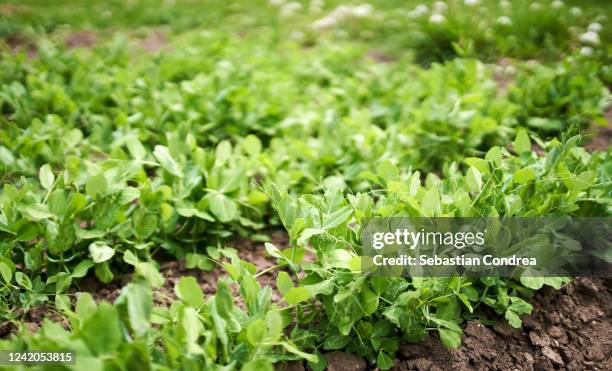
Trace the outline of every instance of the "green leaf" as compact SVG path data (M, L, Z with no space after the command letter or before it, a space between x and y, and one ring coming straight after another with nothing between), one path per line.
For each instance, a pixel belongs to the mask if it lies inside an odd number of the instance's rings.
M249 361L242 366L241 371L273 371L274 369L273 365L272 364L268 359L262 358L258 358Z
M84 324L80 331L81 337L91 351L95 355L99 355L115 351L121 343L122 335L118 314L115 308L106 302L102 302L98 307L96 311Z
M535 175L534 171L530 168L524 168L519 170L513 175L514 181L520 184L525 184L534 179L535 179Z
M359 295L360 304L363 311L366 316L373 314L378 309L379 301L379 296L373 292L369 290L362 290Z
M190 276L181 277L181 279L175 287L175 292L179 298L189 305L195 308L201 308L204 304L204 296L201 288L194 277Z
M238 208L236 203L225 195L221 193L217 192L213 192L206 196L209 202L211 211L218 220L222 222L228 222L235 219L238 213Z
M190 307L183 307L180 313L179 318L179 322L182 330L185 336L185 342L188 344L187 351L188 354L194 354L201 353L201 348L196 344L203 330L203 326L200 320L197 312L194 308Z
M224 164L228 161L231 156L232 152L232 146L230 142L226 140L225 140L221 142L220 142L217 147L215 151L215 166L220 166Z
M173 175L180 178L182 177L182 173L178 164L172 157L167 147L160 145L155 145L153 154L164 170Z
M138 263L139 265L139 260L137 256L131 251L129 250L127 250L124 252L123 261L131 265L136 266Z
M425 216L435 216L439 212L440 200L440 196L438 191L436 187L433 187L425 192L423 199L422 206L426 214Z
M97 305L91 294L86 292L77 294L77 301L75 307L75 312L80 321L85 321L95 313Z
M50 213L45 205L41 204L31 204L33 205L28 205L20 208L20 211L29 219L33 221L38 221L46 219L53 217L53 214Z
M261 142L257 136L253 135L247 135L241 144L247 154L248 154L252 157L256 156L261 152L262 148L262 146Z
M468 169L466 176L466 180L468 187L469 187L471 192L475 192L476 193L481 191L482 185L482 176L479 170L473 166Z
M104 174L101 172L88 179L86 183L86 190L87 194L93 198L96 198L97 196L101 196L105 194L108 188L108 183Z
M54 301L56 309L60 311L70 311L71 309L71 303L69 295L57 294Z
M283 325L283 321L281 316L279 312L275 310L272 310L267 313L266 318L266 322L268 330L268 334L271 341L277 341L282 335Z
M352 214L352 210L349 206L345 206L331 214L324 219L322 229L327 230L335 227L339 225L345 221Z
M518 297L510 297L511 304L510 305L508 309L509 309L520 315L529 314L530 314L533 308L531 304L528 303L524 300Z
M44 164L39 170L39 180L41 184L42 187L48 190L50 190L52 186L55 179L51 166L48 164Z
M531 150L531 141L526 130L520 130L517 134L517 135L513 143L513 147L516 153L520 154L526 152L530 152Z
M132 221L134 230L136 237L142 240L147 238L154 234L157 229L158 219L156 215L150 213L146 213L146 210L142 209L139 209L134 212Z
M384 160L386 161L381 162L377 169L377 175L381 178L385 180L385 182L396 179L399 177L399 171L395 165L388 160Z
M597 174L591 170L587 170L575 176L563 179L563 183L573 192L579 192L585 190L589 188L595 184L597 179Z
M78 263L76 267L73 270L71 276L73 278L80 278L85 277L89 269L95 265L91 260L87 259L85 259Z
M393 367L394 363L394 360L388 355L385 352L381 351L378 354L376 361L376 364L380 370L387 370Z
M316 355L314 355L304 352L300 350L294 345L290 343L286 342L281 342L281 344L286 350L307 360L310 362L317 363L319 359Z
M262 342L263 342L266 336L267 330L266 324L262 319L257 319L249 324L247 328L247 332L246 333L248 341L254 346L258 346Z
M127 303L127 310L129 322L132 329L137 337L143 337L146 333L150 325L150 321L152 310L152 297L151 292L148 287L142 284L129 284L122 289L122 296L125 296Z
M306 288L302 287L292 287L284 296L284 298L287 302L289 304L297 304L304 301L308 300L310 297L309 291Z
M303 230L298 239L297 242L299 246L305 245L311 237L321 234L326 232L322 229L318 228L308 228L304 230Z
M485 159L494 163L495 166L498 167L501 165L503 157L502 156L501 148L498 146L494 146L489 150L485 156Z
M323 343L323 349L328 350L332 350L341 349L345 347L350 342L351 338L350 336L345 336L337 334L327 334Z
M279 272L276 279L276 283L278 291L283 295L287 294L292 287L293 289L293 283L291 279L287 273L283 271L282 271L280 272Z
M101 263L106 261L110 259L114 256L115 251L107 245L100 245L95 242L90 244L88 249L94 263Z
M569 279L561 277L531 277L526 275L520 277L521 284L529 288L536 290L541 289L545 284L550 286L556 289L560 289L566 282L569 282ZM524 274L530 274L525 272ZM535 271L534 274L538 274Z
M110 269L108 262L103 262L105 263L97 264L95 267L95 271L96 277L105 283L111 282L114 276L111 270Z
M522 324L522 322L519 316L514 312L510 309L507 309L505 313L505 317L508 322L512 327L516 328L520 328Z
M0 275L3 279L5 283L10 283L12 278L12 272L8 265L3 262L0 262Z
M136 265L136 273L140 275L146 279L152 287L158 288L162 286L164 282L164 278L163 277L153 263L147 262L141 262Z
M135 160L141 160L145 158L147 153L145 148L139 140L134 134L125 138L127 149Z
M29 277L23 273L19 271L18 270L15 274L15 282L21 287L29 291L32 287L32 283ZM63 272L62 272L65 276L67 274Z
M450 348L458 348L461 344L461 333L445 328L439 327L438 331L441 341L445 347Z

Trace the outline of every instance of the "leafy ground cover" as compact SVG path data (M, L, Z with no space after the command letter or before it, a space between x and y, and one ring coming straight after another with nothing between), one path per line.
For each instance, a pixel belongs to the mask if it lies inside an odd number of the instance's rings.
M361 221L371 216L609 216L611 211L610 112L610 7L603 2L576 6L570 3L484 1L341 3L314 0L309 2L131 2L1 3L0 12L1 59L0 86L0 319L0 349L76 349L79 368L114 369L272 369L274 363L302 360L315 371L327 367L330 351L358 355L370 368L421 367L400 362L408 343L431 342L434 335L448 348L460 347L463 332L473 335L476 324L503 320L516 329L537 304L533 299L544 286L560 289L572 278L527 279L475 278L371 278L359 270ZM543 363L569 364L572 357L547 344L542 346ZM584 356L575 367L605 362L601 356ZM42 310L54 320L27 321ZM610 306L603 293L600 308Z

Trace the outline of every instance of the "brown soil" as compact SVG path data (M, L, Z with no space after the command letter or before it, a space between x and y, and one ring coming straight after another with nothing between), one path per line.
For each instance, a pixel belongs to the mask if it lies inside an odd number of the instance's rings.
M34 58L37 54L37 50L34 41L29 38L25 35L21 33L13 33L4 37L5 38L0 37L0 47L2 44L6 44L12 53L18 53L23 52L30 58Z
M612 142L612 106L609 106L604 115L604 117L608 123L606 127L598 126L593 130L593 135L585 147L589 152L598 151L606 151L609 147Z
M371 50L366 53L366 57L373 61L377 63L388 64L392 63L396 61L396 58L387 54L382 51L374 49L372 50Z
M156 53L162 50L168 44L168 40L164 32L160 29L155 29L144 38L138 41L139 46L143 49L149 53Z
M9 17L20 14L30 12L31 8L25 5L13 4L0 4L0 15L2 16Z
M70 33L66 38L66 45L70 48L89 48L93 46L98 40L98 36L95 32L88 30L82 30L76 32Z
M612 370L612 287L605 280L580 278L560 290L544 289L537 293L533 301L534 309L532 314L523 318L523 328L518 331L501 322L491 328L483 325L476 321L470 321L465 324L462 348L454 350L445 349L435 334L428 336L424 342L416 344L405 344L401 347L394 367L395 371L414 370L545 370L563 369L572 370ZM330 361L329 370L366 370L365 362L354 355L340 357L336 355L326 358ZM359 369L354 366L362 365Z

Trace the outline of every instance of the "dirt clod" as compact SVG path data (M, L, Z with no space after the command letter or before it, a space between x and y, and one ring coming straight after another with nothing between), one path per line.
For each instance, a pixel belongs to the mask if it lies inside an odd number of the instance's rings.
M545 288L536 293L532 301L534 309L532 314L524 317L522 331L498 324L490 328L481 324L477 321L469 321L465 324L462 345L458 350L448 350L442 346L437 336L430 334L421 344L405 344L401 346L394 370L432 370L436 369L471 370L537 370L558 369L579 370L586 369L607 370L612 368L612 291L608 281L599 279L578 278L560 290Z
M324 355L328 364L327 371L360 371L366 369L366 362L360 357L351 354L335 351L336 352L331 352Z

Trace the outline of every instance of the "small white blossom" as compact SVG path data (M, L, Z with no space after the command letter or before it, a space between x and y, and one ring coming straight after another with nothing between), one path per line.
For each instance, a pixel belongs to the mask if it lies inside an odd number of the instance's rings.
M433 24L441 24L445 22L446 22L446 18L443 15L439 14L432 14L429 19L429 22Z
M578 7L572 7L570 10L570 14L575 17L580 17L582 14L582 10Z
M351 14L356 17L365 17L369 16L372 12L373 11L373 7L369 4L361 4L363 5L356 6L352 8L352 10Z
M580 36L580 41L586 44L598 45L600 42L599 36L596 32L590 31L588 31Z
M474 6L479 4L480 2L480 0L464 0L464 4L468 6Z
M285 2L285 0L269 0L269 4L273 6L280 6L284 4Z
M500 6L505 9L507 9L511 7L511 2L507 0L501 0L500 2Z
M284 17L289 17L293 15L297 12L302 9L302 5L300 3L294 2L289 2L291 3L287 3L282 6L280 11L280 15Z
M312 27L318 30L323 30L328 29L334 27L337 23L337 19L334 17L329 15L316 21L312 24Z
M541 4L537 2L534 2L530 4L530 10L534 11L538 11L542 9L543 8Z
M348 6L344 5L339 5L332 13L332 14L340 18L342 18L348 16L352 13L352 8Z
M551 7L554 9L559 9L563 7L564 7L564 2L560 0L555 0L551 3Z
M448 10L448 6L445 2L441 1L436 1L433 6L434 11L440 13L444 12Z
M588 28L588 31L596 32L600 32L602 29L603 28L601 24L597 22L595 22L590 24L589 23L587 30Z
M580 49L580 55L585 56L591 56L593 53L593 49L591 47L585 46Z
M428 9L427 5L421 4L417 6L416 5L415 10L422 13L427 13L429 11L429 7Z
M413 18L419 18L423 16L429 12L429 10L427 6L422 4L415 7L415 9L409 12L408 13L408 17Z
M496 21L497 24L504 26L508 26L512 25L512 20L507 16L500 16Z
M312 6L318 7L321 8L324 6L324 0L312 0L310 4Z

